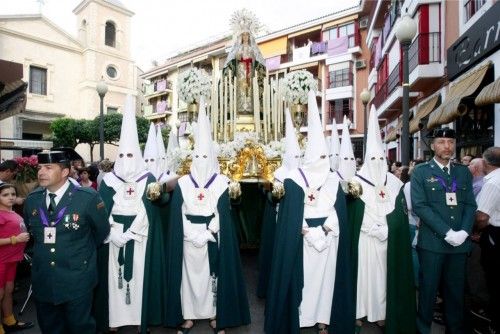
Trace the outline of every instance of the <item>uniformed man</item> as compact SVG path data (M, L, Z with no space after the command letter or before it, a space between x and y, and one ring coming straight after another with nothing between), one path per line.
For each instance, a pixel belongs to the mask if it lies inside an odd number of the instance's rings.
M413 211L420 217L421 224L419 231L417 247L420 265L417 328L420 334L426 334L430 332L436 295L441 282L442 295L444 299L444 310L447 333L465 333L464 324L464 298L466 254L470 251L471 245L470 236L474 220L474 215L477 207L472 189L472 175L466 166L449 162L455 153L455 131L446 127L434 131L431 148L434 152L434 158L428 162L417 166L412 174L411 181L411 195Z
M38 154L39 169L38 174L38 181L41 186L28 195L24 209L24 217L34 238L33 253L32 278L33 293L39 325L42 333L58 334L75 333L95 333L95 321L91 315L92 292L97 282L96 257L96 250L109 233L106 208L97 192L92 189L75 186L68 181L70 170L70 160L65 152L51 151Z

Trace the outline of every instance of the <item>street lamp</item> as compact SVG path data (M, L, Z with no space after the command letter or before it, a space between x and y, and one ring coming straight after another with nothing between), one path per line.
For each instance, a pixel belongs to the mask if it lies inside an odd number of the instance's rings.
M97 84L96 86L96 90L100 98L100 115L99 134L100 156L100 161L104 160L104 125L103 112L104 114L103 107L103 100L108 90L108 87L106 83L103 78L102 76L101 79Z
M409 47L417 31L417 23L406 13L399 21L395 31L395 34L403 50L403 84L402 82L403 90L402 115L401 151L401 161L403 166L409 166L410 147L409 138L409 66L408 53Z
M362 92L360 94L360 98L363 104L364 108L364 132L363 153L363 157L364 159L366 153L367 139L367 105L371 97L371 95L369 91L365 88L364 88Z

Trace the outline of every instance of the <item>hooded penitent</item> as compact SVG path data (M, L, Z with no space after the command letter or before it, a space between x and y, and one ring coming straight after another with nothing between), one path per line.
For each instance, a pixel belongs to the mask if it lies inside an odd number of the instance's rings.
M191 175L198 184L206 184L213 174L219 172L216 168L216 163L217 159L213 145L209 124L205 111L204 103L204 98L200 97L200 108L198 116L196 141L195 141L190 170Z
M363 165L357 174L363 182L361 182L363 189L363 193L361 198L365 203L367 210L371 211L381 216L385 216L394 210L394 202L399 193L401 186L401 182L391 174L389 174L382 142L376 109L373 105L370 111L367 133L367 140L366 151Z
M161 126L159 124L157 127L156 136L156 140L158 153L159 165L159 169L161 173L165 173L167 169L167 164L165 147L161 130ZM170 136L171 136L175 138L175 136L171 131Z
M332 133L330 139L330 146L329 144L330 152L330 167L332 171L337 171L339 167L340 157L340 145L337 127L336 119L334 118L332 122Z
M143 157L147 168L157 179L161 173L161 169L158 151L157 144L155 124L151 123L149 128L148 137L145 145Z
M300 161L300 157L301 153L300 149L295 132L289 110L287 108L285 111L285 136L285 151L283 155L282 165L274 172L274 176L278 181L283 182L289 172L299 167Z
M142 156L139 144L135 113L135 102L133 96L127 94L121 128L121 132L118 150L118 154L115 160L114 169L114 173L118 176L127 181L132 181L137 179L139 175L146 170L146 166Z
M330 166L328 155L328 150L321 123L316 99L316 95L314 91L309 91L308 96L308 111L307 115L308 123L307 145L301 167L308 181L309 187L316 189L322 186L328 177Z
M340 176L344 181L348 181L355 175L356 171L356 163L352 147L349 130L347 118L344 117L342 129L342 140L340 146L339 165L338 172Z

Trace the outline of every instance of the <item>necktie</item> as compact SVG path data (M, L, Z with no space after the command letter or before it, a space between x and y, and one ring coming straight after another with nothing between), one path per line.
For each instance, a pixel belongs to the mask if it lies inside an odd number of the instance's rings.
M54 213L56 206L55 200L56 194L54 193L49 193L50 201L48 208L48 212L50 216L51 215Z
M446 167L443 167L443 172L446 174L448 174L448 167L444 166Z

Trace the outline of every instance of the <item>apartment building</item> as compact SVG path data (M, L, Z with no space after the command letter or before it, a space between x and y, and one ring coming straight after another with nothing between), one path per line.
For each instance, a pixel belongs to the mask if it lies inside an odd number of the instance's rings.
M361 12L370 18L366 42L370 50L368 85L373 97L370 103L376 107L386 145L388 158L393 161L400 160L402 149L410 149L410 158L429 158L431 154L427 134L434 128L445 124L456 129L459 134L457 141L457 156L480 154L484 148L493 145L494 127L494 103L479 106L475 101L482 89L497 78L495 66L499 41L492 38L487 42L486 29L492 29L490 34L497 33L498 5L496 1L484 0L462 0L456 1L430 0L394 1L381 0L377 1L362 1ZM405 13L417 22L417 33L410 45L408 53L409 62L410 130L410 148L400 147L402 104L403 94L402 81L403 52L395 34L398 20ZM481 54L477 57L471 56L474 44ZM481 52L484 48L477 45L488 42L488 52ZM497 17L489 21L487 14Z
M258 37L256 41L266 63L267 73L272 80L282 78L289 72L304 69L312 73L318 82L318 101L325 130L331 131L334 118L339 130L345 114L351 121L351 133L356 155L361 157L362 153L363 123L364 119L363 105L358 97L362 90L367 87L369 50L365 42L368 28L368 18L360 16L360 7L358 6L330 14ZM182 134L182 123L187 120L186 107L177 95L177 75L188 67L193 66L205 69L214 79L222 68L231 47L232 38L229 34L200 44L166 60L165 63L144 73L142 77L149 82L146 87L145 98L149 101L143 108L145 117L179 126Z

